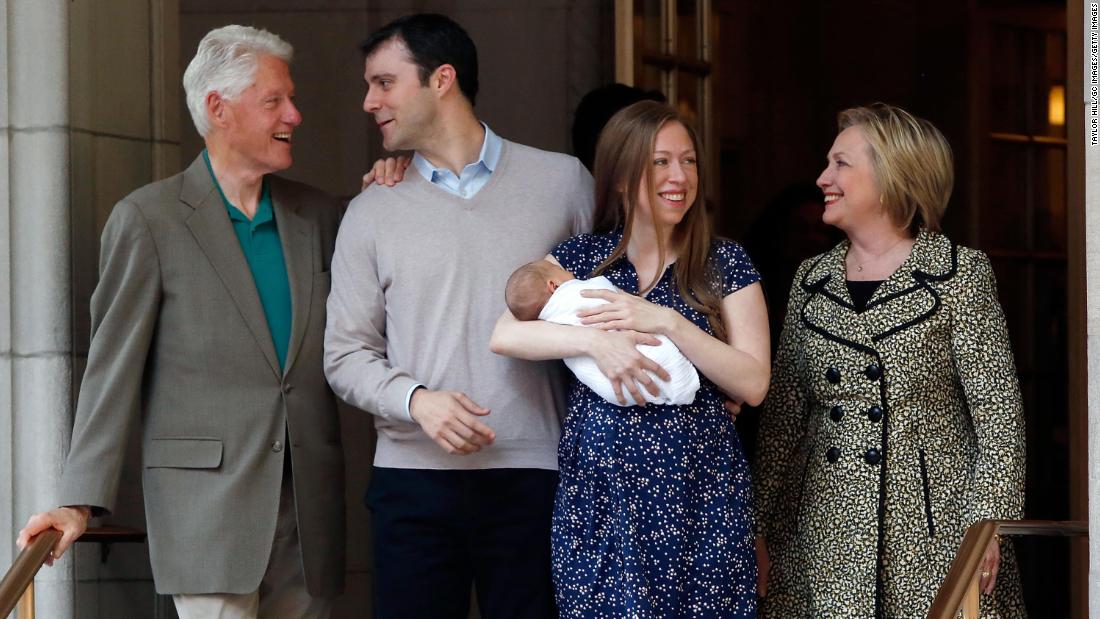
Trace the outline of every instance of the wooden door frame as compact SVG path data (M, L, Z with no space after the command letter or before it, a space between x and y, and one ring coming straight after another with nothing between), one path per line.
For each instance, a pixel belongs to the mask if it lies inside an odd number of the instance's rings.
M704 149L704 174L708 181L705 185L706 198L714 205L720 204L717 132L714 125L713 100L713 72L709 64L718 45L718 32L714 25L711 0L695 0L699 3L698 12L700 18L699 31L702 61L693 64L705 67L706 73L699 75L704 84L698 117L700 126L695 127L699 133ZM615 0L614 26L615 32L615 78L617 82L634 87L636 64L642 60L637 57L634 35L634 0ZM664 36L669 49L677 50L677 34L673 18L676 11L676 0L661 0ZM662 90L671 105L676 106L678 85L675 79L668 79Z
M1036 24L1033 12L1023 9L1003 9L997 11L997 22L1052 29L1064 25L1066 33L1066 215L1067 235L1066 258L1067 292L1067 403L1069 519L1089 520L1089 494L1088 481L1089 453L1086 260L1084 119L1085 113L1083 81L1085 38L1084 3L1070 1L1066 3L1065 18ZM1087 617L1089 607L1089 546L1087 538L1070 540L1069 573L1070 612L1072 617ZM988 128L971 122L971 148L968 195L972 206L968 224L968 244L978 245L980 231L980 213L981 151L988 136ZM970 118L983 118L982 110L997 102L987 100L986 76L977 73L988 63L988 51L979 37L971 37L969 51L971 62L971 83L977 85L978 97L971 97ZM976 15L977 1L971 0L971 16Z
M1089 520L1089 454L1087 320L1085 153L1084 55L1085 39L1084 3L1069 0L1066 9L1067 91L1066 96L1067 168L1067 315L1069 474L1070 519ZM1070 608L1072 617L1087 617L1089 605L1089 549L1087 540L1072 541L1070 551Z

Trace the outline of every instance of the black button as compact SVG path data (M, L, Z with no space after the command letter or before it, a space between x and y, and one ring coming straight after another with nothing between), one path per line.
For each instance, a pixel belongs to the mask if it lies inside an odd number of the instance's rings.
M289 395L293 389L293 386L289 384L286 384L282 385L282 391L284 395Z
M831 409L830 414L831 419L835 422L840 422L843 416L844 412L843 407L838 404Z
M881 454L877 448L871 448L866 451L865 458L866 462L871 465L877 465L881 460Z
M873 381L879 379L882 374L882 369L877 363L873 363L868 365L865 371L867 378Z
M869 420L872 422L877 422L881 421L883 414L881 407L877 406L872 406L867 412Z
M831 463L835 463L839 458L841 453L838 447L833 446L828 449L826 453L826 459Z
M839 370L835 367L831 366L826 370L825 376L828 382L835 384L839 383L841 378Z

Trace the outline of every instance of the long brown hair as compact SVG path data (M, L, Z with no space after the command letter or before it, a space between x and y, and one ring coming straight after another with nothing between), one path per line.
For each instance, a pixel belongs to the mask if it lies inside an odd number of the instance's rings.
M626 107L613 116L601 133L597 145L594 169L595 187L595 232L607 233L622 225L623 235L618 247L594 270L593 275L598 275L626 253L636 213L638 189L644 181L652 204L658 199L651 169L657 133L669 122L677 122L683 126L692 140L698 161L703 159L700 141L692 126L670 105L652 101L642 101ZM665 247L662 234L657 234L659 266L653 281L644 287L639 281L640 291L655 286L664 271L671 248L677 257L674 270L678 291L688 305L706 316L715 336L724 341L726 333L721 314L720 277L709 259L712 236L710 219L703 196L704 188L703 166L699 166L696 203L691 205L671 236L672 248ZM654 214L653 226L660 232L660 226Z

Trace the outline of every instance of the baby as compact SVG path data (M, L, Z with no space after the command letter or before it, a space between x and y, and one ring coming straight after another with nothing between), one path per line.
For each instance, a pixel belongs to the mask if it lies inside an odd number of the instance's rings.
M519 320L525 321L539 319L559 324L583 326L576 312L607 303L604 299L584 297L579 293L583 290L604 290L620 292L606 277L597 277L586 280L578 280L567 270L546 260L538 260L520 267L509 278L506 288L506 303L512 314ZM637 345L638 351L663 367L671 378L667 381L654 377L660 391L656 397L644 389L640 390L646 401L655 404L691 404L700 385L698 372L692 364L666 336L657 335L660 345ZM599 369L594 359L585 356L564 359L566 365L579 380L608 402L621 406L635 405L632 395L624 389L625 405L619 404L610 381Z

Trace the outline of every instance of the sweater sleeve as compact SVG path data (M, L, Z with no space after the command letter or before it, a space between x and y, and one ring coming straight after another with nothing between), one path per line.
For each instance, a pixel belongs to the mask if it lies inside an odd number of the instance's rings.
M591 232L594 218L594 181L592 176L579 160L573 158L575 182L572 184L574 189L571 201L574 211L573 223L571 235L577 235Z
M419 383L406 372L391 365L387 357L386 308L384 291L377 268L377 252L365 214L366 209L352 202L338 234L331 268L332 286L328 300L325 339L324 367L327 380L337 396L353 406L383 417L403 421L410 421L406 405L408 393Z

